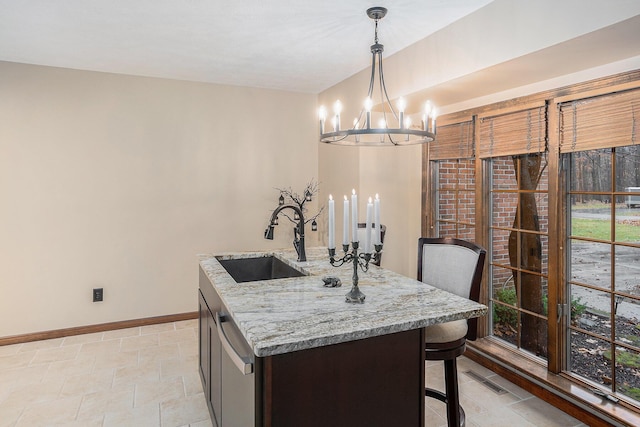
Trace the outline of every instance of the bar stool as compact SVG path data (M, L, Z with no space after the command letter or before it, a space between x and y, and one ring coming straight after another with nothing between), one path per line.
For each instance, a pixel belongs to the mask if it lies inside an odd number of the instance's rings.
M418 250L418 280L468 299L478 302L486 251L473 243L464 240L452 238L420 238ZM445 392L426 388L424 393L428 397L435 398L445 403L447 407L447 419L449 427L465 426L465 413L459 402L456 358L464 353L467 339L475 341L477 334L477 319L459 320L425 327L425 360L439 360L444 362L445 384Z

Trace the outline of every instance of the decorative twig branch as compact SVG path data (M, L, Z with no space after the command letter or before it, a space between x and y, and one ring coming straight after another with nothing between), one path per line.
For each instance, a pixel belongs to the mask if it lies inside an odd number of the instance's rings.
M301 196L290 188L292 187L284 188L276 188L284 198L286 203L287 200L297 205L303 212L307 212L305 204L308 200L319 194L319 183L312 179L307 185ZM305 219L305 223L312 222L317 219L324 210L324 205L319 210L313 217ZM281 214L294 224L298 224L298 220L281 211Z

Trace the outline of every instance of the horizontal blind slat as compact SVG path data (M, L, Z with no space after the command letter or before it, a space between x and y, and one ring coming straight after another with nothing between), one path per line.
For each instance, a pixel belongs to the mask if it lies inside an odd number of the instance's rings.
M542 106L491 117L484 117L480 120L479 129L479 156L483 158L543 152L546 150L546 107Z
M569 152L591 150L606 147L617 147L638 144L638 134L640 130L640 89L633 89L627 91L593 97L560 104L560 152Z
M453 159L470 158L474 156L473 131L473 121L466 121L460 123L438 126L435 142L430 143L430 160L436 160Z

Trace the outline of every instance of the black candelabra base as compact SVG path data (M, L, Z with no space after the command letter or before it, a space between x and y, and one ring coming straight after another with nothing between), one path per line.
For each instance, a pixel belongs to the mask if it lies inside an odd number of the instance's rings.
M353 273L352 280L353 284L351 289L346 295L345 300L349 303L364 303L366 296L365 294L361 292L358 286L358 266L361 268L363 272L367 272L369 267L369 263L373 258L374 262L378 260L382 249L382 245L374 245L375 249L375 253L358 253L359 246L359 242L351 242L351 252L349 249L349 245L343 245L343 250L344 254L342 258L336 259L335 256L335 248L329 248L330 264L335 267L339 267L344 264L353 263Z

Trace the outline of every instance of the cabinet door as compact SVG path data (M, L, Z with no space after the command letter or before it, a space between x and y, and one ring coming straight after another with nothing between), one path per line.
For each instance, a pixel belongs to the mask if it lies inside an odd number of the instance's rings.
M255 425L255 379L253 357L252 351L233 322L227 316L215 316L220 323L218 327L218 333L222 346L221 358L222 378L222 427L250 427Z
M222 422L221 418L222 412L222 370L221 361L222 351L220 337L219 339L215 316L211 316L209 324L210 344L209 350L211 362L210 369L210 402L215 419L212 419L214 426L222 426Z
M199 291L199 369L204 393L208 402L210 398L210 383L209 379L210 367L210 355L209 351L210 347L210 330L209 319L212 317L207 305L201 293Z

